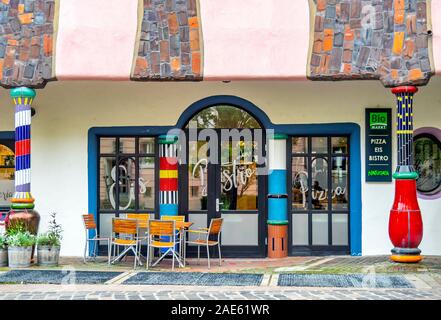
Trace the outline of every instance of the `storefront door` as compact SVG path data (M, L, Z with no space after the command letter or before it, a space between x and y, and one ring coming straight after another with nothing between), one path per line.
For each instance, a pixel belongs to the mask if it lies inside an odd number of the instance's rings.
M249 128L209 128L203 129L191 127L187 129L187 162L181 169L183 183L181 185L181 204L183 212L187 212L188 220L194 222L195 227L207 227L212 218L223 218L224 222L221 236L222 254L227 257L261 257L265 255L265 218L266 214L265 205L266 188L264 175L259 173L259 168L265 165L260 163L265 139L262 135L262 131L257 127L257 122L253 121ZM240 113L241 117L250 117L247 113L239 109L225 106L230 112ZM188 253L194 253L196 248L189 246ZM220 109L220 114L226 109Z

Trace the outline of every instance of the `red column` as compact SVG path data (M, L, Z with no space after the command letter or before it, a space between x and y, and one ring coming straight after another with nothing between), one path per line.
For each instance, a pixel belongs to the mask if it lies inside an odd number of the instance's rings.
M389 227L389 233L390 239L394 246L391 257L392 261L409 263L422 261L421 251L418 247L422 239L423 233L423 227L421 214L417 199L416 182L418 175L413 166L413 96L419 90L413 86L400 86L392 89L392 93L396 95L397 99L397 164L396 171L393 176L395 180L395 197L393 206L390 212Z

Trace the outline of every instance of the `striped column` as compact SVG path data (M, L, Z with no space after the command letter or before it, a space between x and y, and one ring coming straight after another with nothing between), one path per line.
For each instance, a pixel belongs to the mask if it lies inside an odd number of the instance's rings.
M15 194L11 200L12 204L11 209L34 209L34 199L31 194L31 110L31 105L36 94L34 89L23 87L11 89L11 96L13 99L15 106Z
M287 189L286 146L287 136L283 134L274 134L269 140L268 152L269 156L269 170L268 203L268 256L271 258L279 258L287 256L287 252L288 245L287 240L288 224L287 201Z
M163 135L159 137L159 159L160 163L159 174L160 209L160 216L167 215L178 215L178 170L177 147L178 136Z
M391 257L392 260L398 262L418 262L422 259L418 247L422 239L423 231L423 227L421 214L417 199L416 186L416 181L418 175L413 166L413 96L419 90L413 86L400 86L392 89L392 93L396 95L397 103L397 166L396 171L393 176L395 180L395 199L390 213L389 226L389 237L394 246Z

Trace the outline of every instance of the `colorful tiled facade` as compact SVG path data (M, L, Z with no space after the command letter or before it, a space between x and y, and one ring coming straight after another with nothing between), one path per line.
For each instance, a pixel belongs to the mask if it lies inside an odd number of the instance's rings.
M428 82L434 70L429 43L431 35L429 24L429 6L426 0L372 0L368 1L356 0L314 0L311 5L313 10L314 22L312 23L310 57L308 76L311 80L342 80L365 79L380 79L385 86L390 87L398 85L423 85Z
M56 8L56 0L0 0L0 85L4 87L15 87L19 86L38 87L44 86L47 81L54 78L53 65L54 43L54 24Z
M135 80L202 80L202 41L198 9L199 5L197 0L144 0L142 18L139 22L137 49L137 55L134 62L131 78Z

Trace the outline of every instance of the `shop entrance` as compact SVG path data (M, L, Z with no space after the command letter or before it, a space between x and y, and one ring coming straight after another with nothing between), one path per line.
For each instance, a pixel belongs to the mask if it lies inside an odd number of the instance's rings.
M262 172L265 165L264 158L265 135L259 123L247 112L238 108L230 106L215 106L203 110L194 116L187 125L186 132L186 163L180 167L181 189L181 212L186 212L188 220L194 222L195 227L206 227L212 218L223 218L224 222L221 240L223 257L260 257L265 256L266 214L266 177ZM187 249L189 254L194 253L196 248L191 246Z

